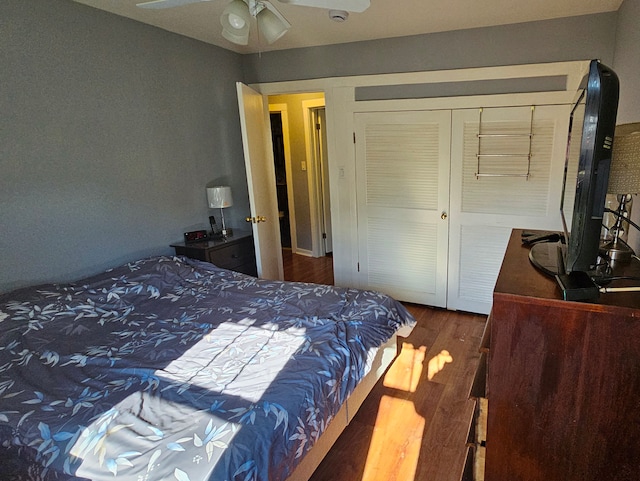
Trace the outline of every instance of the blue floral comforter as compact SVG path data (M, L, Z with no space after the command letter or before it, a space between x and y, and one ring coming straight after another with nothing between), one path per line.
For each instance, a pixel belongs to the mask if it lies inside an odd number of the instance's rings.
M5 479L176 480L180 481L227 480L285 480L322 432L367 370L376 349L400 327L414 321L401 304L380 293L320 285L261 280L181 257L159 257L138 261L74 284L38 286L0 296L0 471Z

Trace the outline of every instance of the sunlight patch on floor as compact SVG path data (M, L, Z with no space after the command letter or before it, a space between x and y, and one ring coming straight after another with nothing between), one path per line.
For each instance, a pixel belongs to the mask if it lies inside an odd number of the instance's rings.
M406 481L412 481L415 477L419 461L421 442L425 427L425 419L416 412L413 400L391 395L385 395L381 398L361 481L377 481L385 479L394 479ZM383 382L385 388L414 394L418 386L423 370L427 348L423 346L416 347L410 343L404 342L397 357L385 375Z
M429 360L428 365L428 372L427 376L428 380L432 380L437 373L441 372L444 368L446 364L453 362L453 358L447 350L442 350L441 352Z
M384 386L390 388L413 393L417 388L423 369L423 364L427 350L426 346L415 347L411 344L406 342L402 344L402 348L399 354L385 376L384 381Z
M418 464L422 438L425 426L425 419L416 412L412 401L392 396L385 395L381 399L378 413L363 474L362 481L377 481L387 479L410 481L414 479Z

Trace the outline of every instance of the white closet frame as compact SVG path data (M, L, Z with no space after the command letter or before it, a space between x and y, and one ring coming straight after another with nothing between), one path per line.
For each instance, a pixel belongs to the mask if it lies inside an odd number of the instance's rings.
M362 287L358 270L358 239L354 134L355 130L354 117L355 112L419 110L467 109L485 107L500 107L536 105L570 105L583 77L588 68L589 60L579 61L463 69L423 72L332 78L257 84L251 86L264 95L311 92L324 92L326 104L329 168L334 249L334 276L336 285ZM565 89L558 91L508 94L369 101L356 101L356 88L361 87L415 85L435 83L515 79L527 79L554 76L565 76Z

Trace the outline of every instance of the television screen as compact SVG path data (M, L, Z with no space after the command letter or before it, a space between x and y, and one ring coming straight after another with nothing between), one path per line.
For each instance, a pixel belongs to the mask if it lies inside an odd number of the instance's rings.
M564 233L561 243L539 243L532 246L529 257L531 261L537 268L550 275L578 273L589 273L595 269L598 263L601 231L605 207L618 103L619 85L616 73L596 60L592 60L589 66L589 70L576 94L576 99L571 111L569 125L560 209Z
M594 59L590 65L585 87L578 95L578 100L572 109L565 164L565 175L561 208L565 234L566 247L563 258L564 266L558 266L568 274L575 271L588 272L595 269L597 263L610 168L619 94L619 81L614 71Z
M573 212L575 197L575 187L577 183L577 179L580 149L582 137L582 131L586 93L586 78L585 76L584 86L578 93L577 99L571 111L569 123L569 130L567 140L566 153L560 210L563 230L567 238L573 216Z

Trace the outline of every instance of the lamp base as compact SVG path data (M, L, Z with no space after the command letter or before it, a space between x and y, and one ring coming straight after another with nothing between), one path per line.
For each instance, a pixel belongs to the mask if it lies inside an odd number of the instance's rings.
M626 244L623 240L618 238L603 244L600 248L600 253L614 263L629 263L634 253L633 249Z

